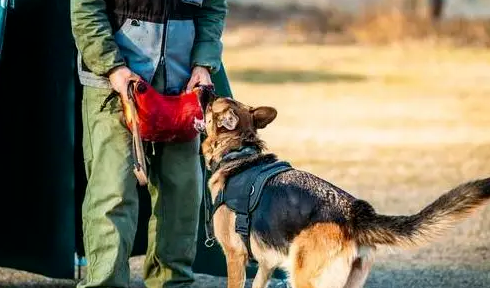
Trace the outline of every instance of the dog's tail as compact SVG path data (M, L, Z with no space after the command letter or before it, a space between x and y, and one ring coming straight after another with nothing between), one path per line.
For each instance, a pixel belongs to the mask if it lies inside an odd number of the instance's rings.
M373 208L366 202L362 200L357 200L354 204L354 215L352 229L352 234L359 244L370 246L379 245L400 246L404 247L417 246L424 244L438 236L468 216L476 209L486 203L490 198L490 178L487 178L462 184L439 197L439 198L418 213L410 216L389 216L376 214Z

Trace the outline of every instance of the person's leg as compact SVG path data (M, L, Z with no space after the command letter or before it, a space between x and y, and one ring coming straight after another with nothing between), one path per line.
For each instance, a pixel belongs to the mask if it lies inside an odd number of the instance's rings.
M145 284L149 287L185 287L194 280L192 266L196 253L196 246L200 206L202 194L202 173L199 152L200 138L196 137L193 141L185 143L169 143L156 145L155 155L150 157L150 182L149 189L152 200L153 214L149 223L149 241L144 270Z
M106 108L101 112L99 107L111 91L107 89L99 89L85 86L82 107L83 135L83 148L86 172L88 181L82 209L84 247L88 262L86 278L79 283L77 287L128 287L130 278L129 257L132 250L137 225L138 209L138 196L136 188L136 179L132 172L131 137L129 132L121 121L122 117L120 101L117 97L110 101Z

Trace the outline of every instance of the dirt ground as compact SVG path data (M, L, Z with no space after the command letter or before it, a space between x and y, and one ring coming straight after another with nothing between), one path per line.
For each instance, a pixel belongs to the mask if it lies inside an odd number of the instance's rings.
M447 190L462 182L490 175L490 80L490 51L466 48L453 49L424 44L381 47L293 45L272 43L254 46L241 45L237 34L226 34L225 39L225 51L224 60L236 99L251 105L271 105L278 109L278 119L261 133L271 150L297 167L314 173L372 203L379 213L394 214L407 214L416 212ZM375 266L365 287L469 288L490 287L490 206L483 209L435 242L423 248L405 251L380 248ZM0 287L73 287L75 282L69 280L55 280L10 269L0 269ZM225 287L225 279L201 275L194 287ZM141 257L132 259L133 287L143 287L140 275Z

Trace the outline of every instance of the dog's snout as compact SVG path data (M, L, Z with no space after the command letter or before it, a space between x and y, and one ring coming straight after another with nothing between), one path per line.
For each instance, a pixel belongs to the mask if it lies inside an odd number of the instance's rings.
M200 86L201 90L200 101L203 108L207 108L212 102L214 102L217 97L214 91L214 87L212 86Z
M139 94L140 93L145 93L147 91L147 87L144 83L138 82L136 88Z

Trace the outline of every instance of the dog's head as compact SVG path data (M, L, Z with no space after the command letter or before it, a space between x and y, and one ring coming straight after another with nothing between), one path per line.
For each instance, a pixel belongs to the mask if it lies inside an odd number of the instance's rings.
M275 108L266 106L254 107L248 106L230 98L217 98L209 102L205 110L205 126L208 137L217 137L223 134L230 135L235 135L251 133L256 134L257 130L265 128L269 124L276 118L277 112Z
M277 112L275 108L266 106L251 107L229 98L212 98L207 104L205 111L205 128L207 136L203 144L203 151L208 167L211 161L219 161L226 152L239 148L246 145L254 145L260 150L264 148L264 143L257 137L257 130L265 128L269 124L276 118Z

